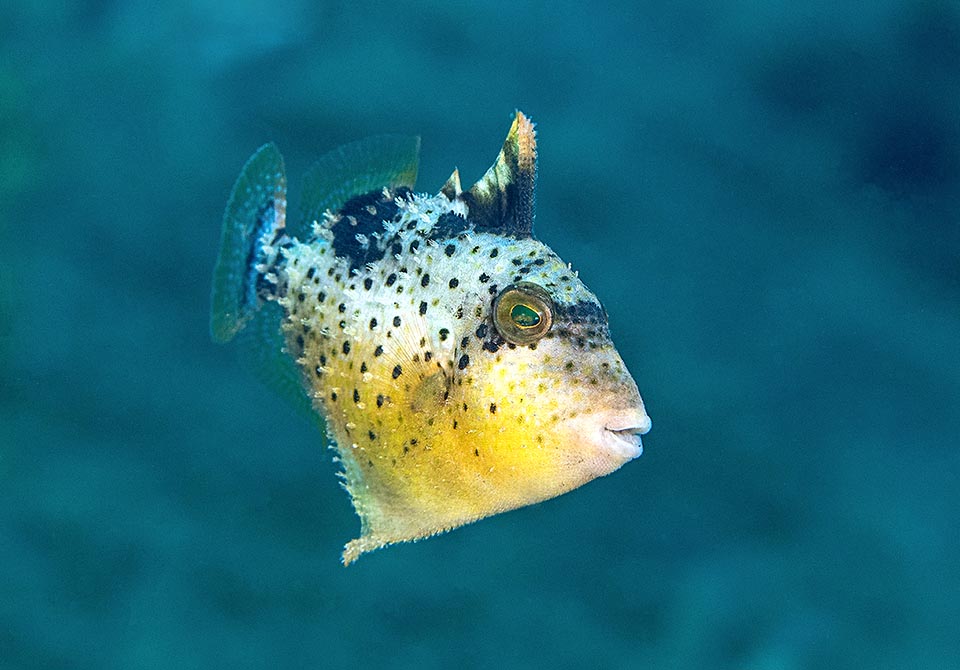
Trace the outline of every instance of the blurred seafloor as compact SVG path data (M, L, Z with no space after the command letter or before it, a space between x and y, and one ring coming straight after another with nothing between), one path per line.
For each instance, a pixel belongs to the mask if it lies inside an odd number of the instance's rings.
M782 3L663 1L610 5L495 3L334 4L302 1L290 3L13 2L0 10L0 486L0 668L742 668L960 668L960 454L960 9L954 2ZM576 267L606 304L617 344L639 383L654 421L643 458L571 494L426 541L374 553L346 571L337 563L340 547L358 527L321 436L244 372L229 350L210 343L207 326L209 280L227 191L246 157L267 139L279 143L294 181L316 156L341 142L385 131L423 136L420 189L436 190L455 164L472 181L492 162L515 107L539 122L538 234Z

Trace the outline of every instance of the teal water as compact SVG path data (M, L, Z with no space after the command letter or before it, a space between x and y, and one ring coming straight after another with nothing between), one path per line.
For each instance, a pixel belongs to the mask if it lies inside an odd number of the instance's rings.
M960 135L960 7L949 1L770 3L649 2L596 5L521 3L324 3L33 2L0 7L0 494L0 668L721 668L759 670L960 667ZM278 142L294 180L321 153L346 141L387 131L423 136L419 189L437 190L455 165L469 183L490 164L517 107L538 122L540 149L537 231L605 302L620 352L638 381L654 423L641 459L570 494L423 542L377 551L344 570L337 556L359 528L321 435L262 387L208 333L209 282L228 190L246 158L265 141Z

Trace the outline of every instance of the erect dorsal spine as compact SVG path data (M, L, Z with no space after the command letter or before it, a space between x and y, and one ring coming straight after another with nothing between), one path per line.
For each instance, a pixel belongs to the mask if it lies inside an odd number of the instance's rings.
M534 125L522 112L518 111L496 161L479 181L461 196L469 207L469 218L474 222L476 231L490 232L517 237L532 237L535 202L536 158L536 142Z

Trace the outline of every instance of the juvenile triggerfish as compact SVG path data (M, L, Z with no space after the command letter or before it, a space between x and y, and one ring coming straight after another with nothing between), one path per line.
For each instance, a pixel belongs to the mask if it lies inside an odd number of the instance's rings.
M499 513L560 495L615 470L641 453L641 439L651 425L636 385L611 341L605 309L564 261L533 236L536 141L532 121L518 112L495 163L469 190L463 190L456 170L435 196L412 192L418 166L419 138L380 136L344 146L322 157L305 175L300 222L286 227L286 180L282 157L274 144L265 145L249 159L235 185L226 209L213 283L211 327L215 341L238 339L255 372L312 416L322 418L342 469L343 483L361 520L360 537L346 544L342 559L347 565L363 553L392 543L420 539Z

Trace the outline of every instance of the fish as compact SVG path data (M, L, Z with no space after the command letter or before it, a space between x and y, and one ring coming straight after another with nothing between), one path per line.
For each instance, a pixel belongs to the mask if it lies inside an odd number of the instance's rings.
M495 162L469 189L463 189L457 169L434 195L414 192L421 139L387 134L348 144L326 154L308 170L303 182L299 218L287 221L286 175L282 156L274 143L264 145L246 163L232 190L224 216L212 290L211 333L216 342L238 341L243 360L258 376L324 429L360 523L360 536L345 545L341 561L348 566L362 554L395 543L419 540L497 514L552 498L614 471L643 452L641 438L652 426L638 387L613 343L606 309L565 261L533 235L538 145L533 122L518 110Z

